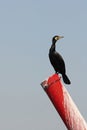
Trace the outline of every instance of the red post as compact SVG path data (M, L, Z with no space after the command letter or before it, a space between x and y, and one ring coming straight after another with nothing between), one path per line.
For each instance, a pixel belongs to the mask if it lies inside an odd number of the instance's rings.
M69 130L87 130L87 125L84 119L77 108L70 96L68 92L64 86L63 85L61 81L61 77L59 75L55 74L53 75L46 80L41 83L41 84L45 91L48 96L53 104L55 108L59 114L65 124L68 129Z

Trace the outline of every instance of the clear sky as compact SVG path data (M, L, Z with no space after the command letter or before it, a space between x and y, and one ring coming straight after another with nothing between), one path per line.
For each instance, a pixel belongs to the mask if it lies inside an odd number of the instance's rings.
M38 1L30 0L4 0L0 2L0 129L3 130L67 130L63 123L47 96L41 87L40 84L44 79L48 77L54 73L54 71L50 64L48 57L48 52L51 45L51 41L52 37L56 34L65 36L63 40L62 38L57 45L56 49L59 51L64 58L66 64L67 74L70 79L72 83L70 86L66 85L65 86L69 92L79 109L86 121L87 121L87 0L80 1L72 0L74 1L66 0L36 0Z

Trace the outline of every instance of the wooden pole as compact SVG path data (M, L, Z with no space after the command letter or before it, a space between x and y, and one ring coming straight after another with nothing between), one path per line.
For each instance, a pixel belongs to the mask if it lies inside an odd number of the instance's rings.
M54 106L57 111L62 119L64 123L68 129L69 130L87 130L87 125L84 119L80 113L78 109L73 101L70 96L68 92L64 86L61 81L61 77L59 75L55 74L53 75L46 80L41 83L41 85L44 89L46 93L50 99Z

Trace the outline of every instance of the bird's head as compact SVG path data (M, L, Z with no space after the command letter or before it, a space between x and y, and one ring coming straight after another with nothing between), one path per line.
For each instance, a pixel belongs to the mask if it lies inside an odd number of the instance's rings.
M52 38L52 43L56 43L57 41L58 40L62 38L64 38L64 36L59 36L57 35Z

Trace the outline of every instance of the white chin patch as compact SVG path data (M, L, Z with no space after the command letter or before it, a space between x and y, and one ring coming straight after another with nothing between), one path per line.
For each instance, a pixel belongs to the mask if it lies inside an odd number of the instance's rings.
M55 37L55 40L58 40L58 37Z

